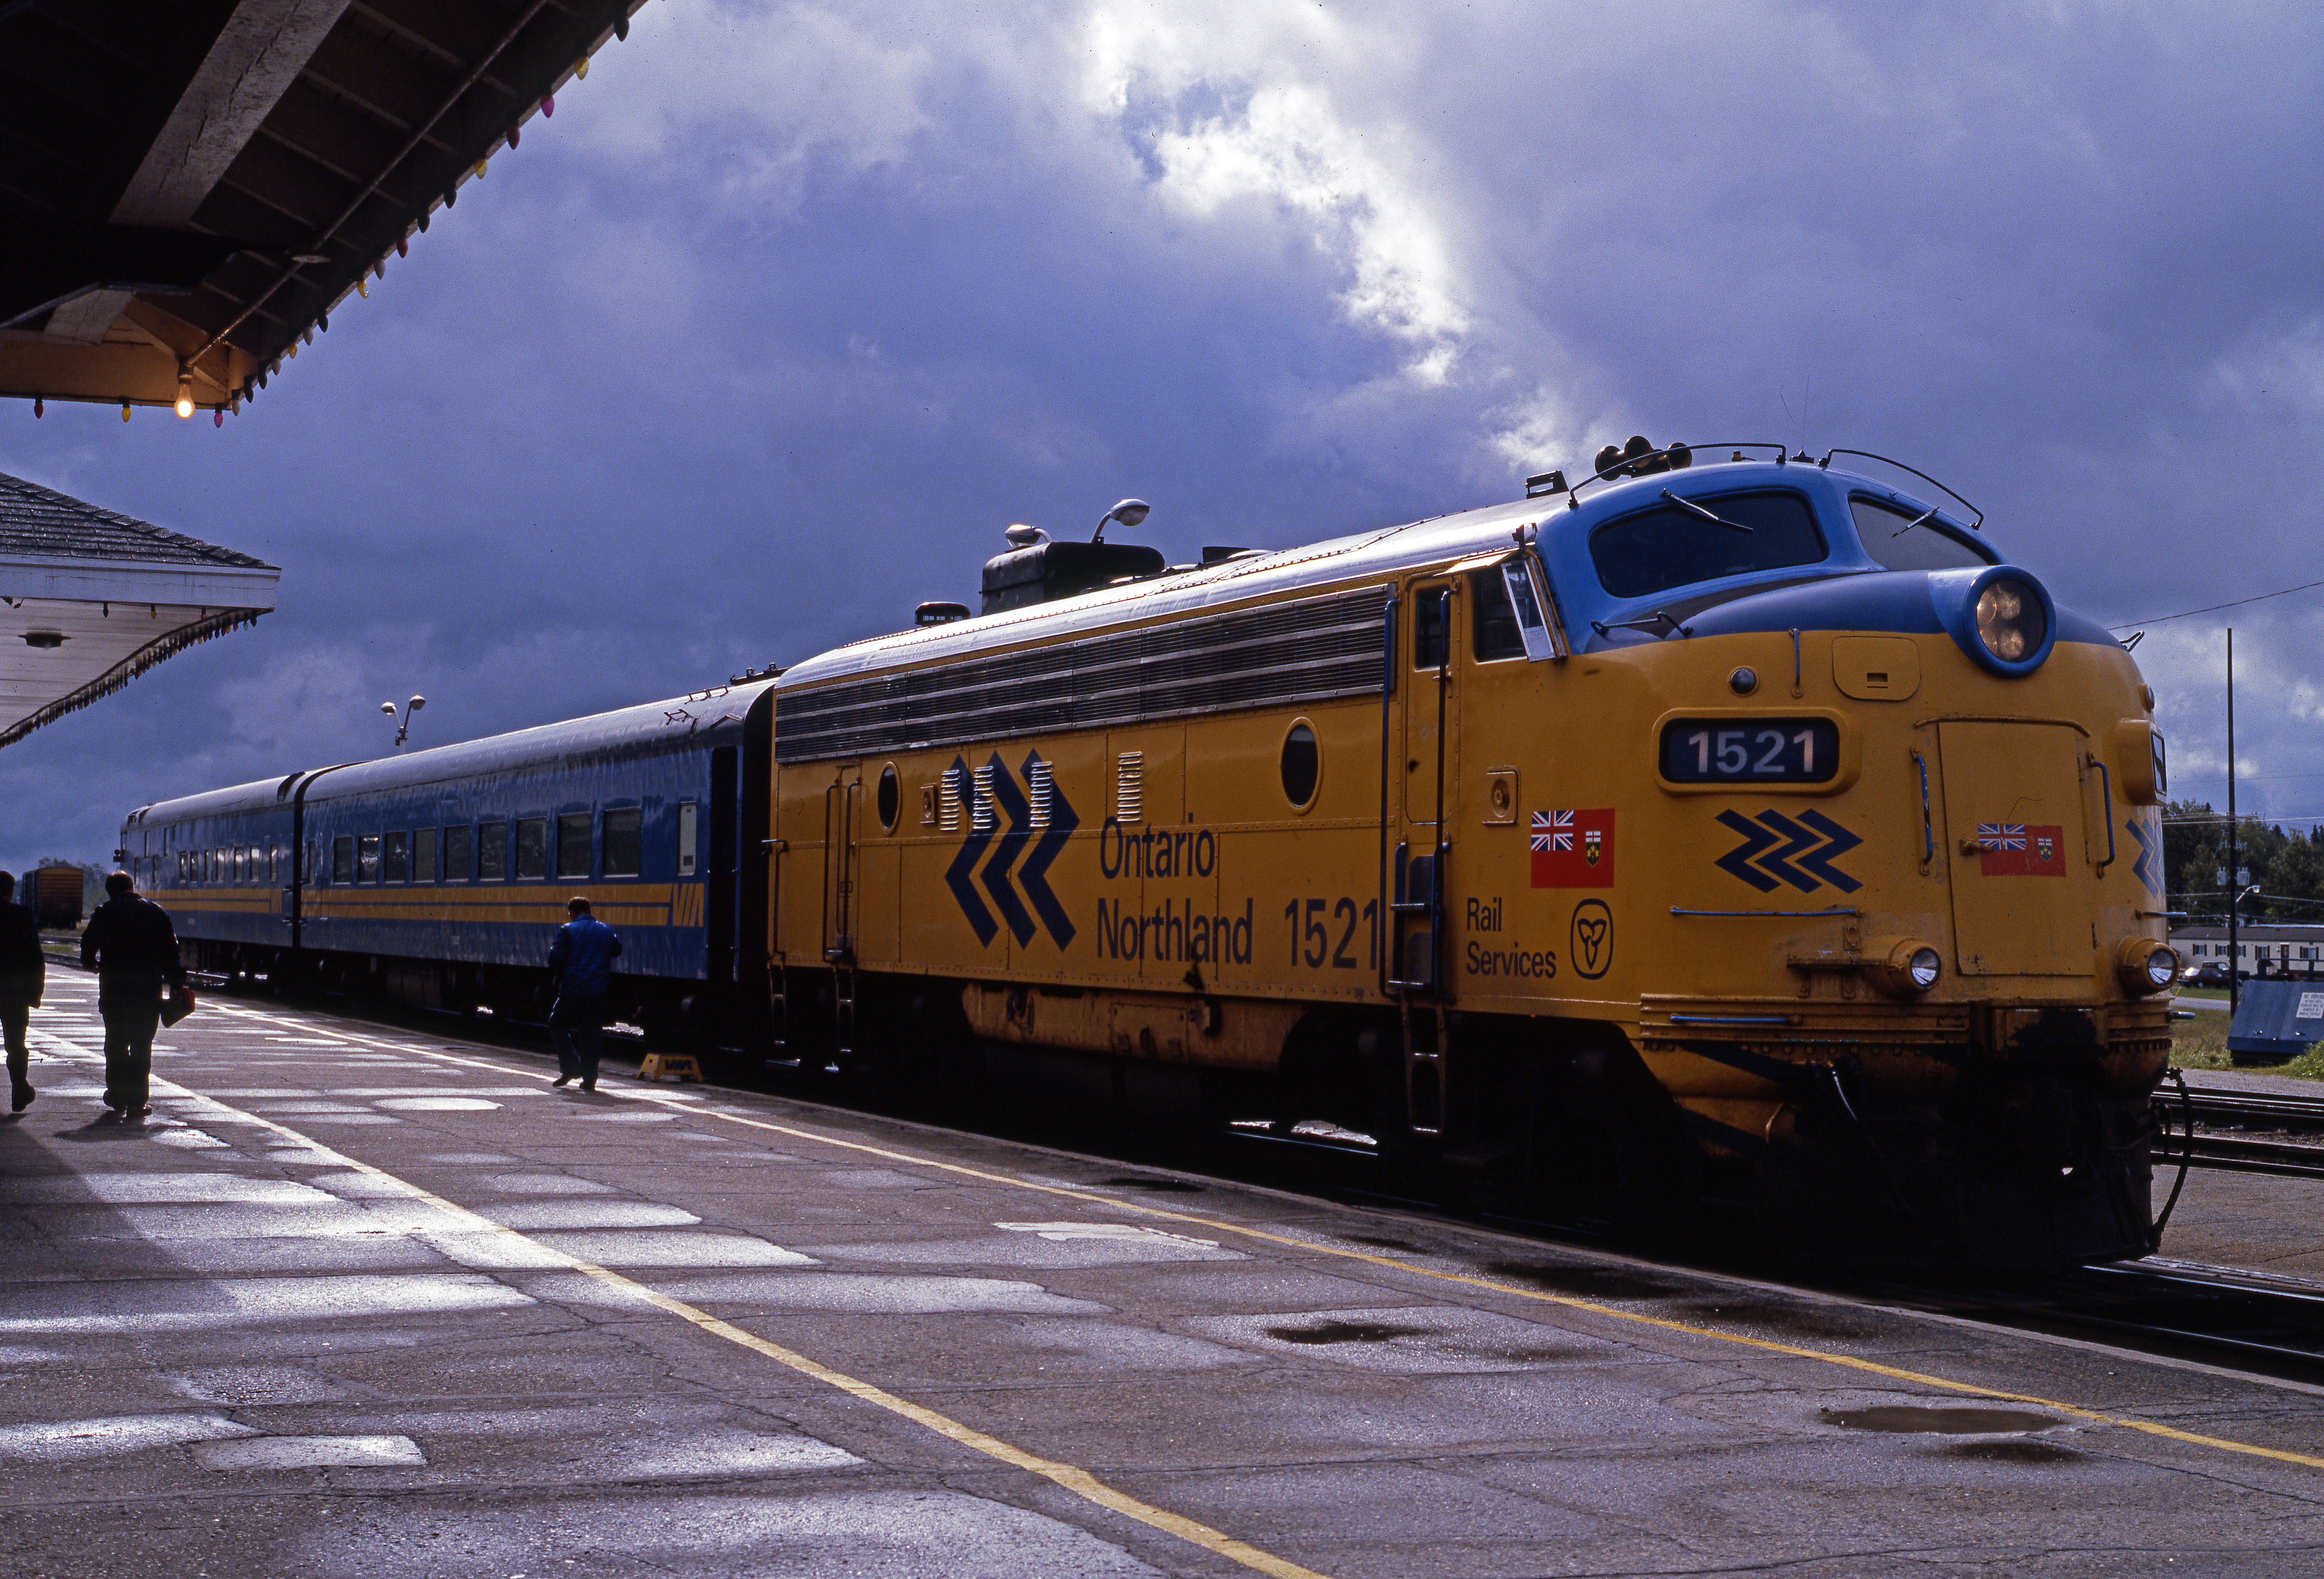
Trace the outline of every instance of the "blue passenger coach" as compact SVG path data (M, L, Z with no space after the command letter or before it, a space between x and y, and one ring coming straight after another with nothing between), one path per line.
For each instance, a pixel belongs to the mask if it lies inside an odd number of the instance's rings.
M624 939L613 1005L618 1017L656 1028L684 1020L707 1033L765 1003L763 850L742 830L765 826L770 778L771 682L761 680L451 746L315 770L143 808L124 819L121 854L145 890L171 910L191 966L272 982L374 993L428 1007L523 1014L544 1006L546 954L569 896L582 891Z

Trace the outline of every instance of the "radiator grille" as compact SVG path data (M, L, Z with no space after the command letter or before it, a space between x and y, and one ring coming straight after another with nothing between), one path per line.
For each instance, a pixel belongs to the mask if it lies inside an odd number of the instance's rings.
M907 672L875 675L779 695L776 713L777 759L789 762L940 746L1047 732L1153 721L1378 693L1382 681L1381 638L1386 587L1375 587L1255 608L1189 617L1140 630L1097 635L994 657L974 656Z

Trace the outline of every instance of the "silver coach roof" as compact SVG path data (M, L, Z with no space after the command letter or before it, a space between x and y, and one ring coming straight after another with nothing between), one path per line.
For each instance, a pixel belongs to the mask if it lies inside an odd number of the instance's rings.
M763 680L706 691L476 740L351 764L314 770L160 802L130 814L129 826L272 808L288 798L280 792L292 780L314 773L309 801L498 773L512 773L566 759L632 747L641 755L678 746L682 738L739 729L749 708L773 682Z
M1382 575L1401 568L1515 547L1511 533L1519 525L1568 513L1560 496L1500 504L1191 569L1026 608L869 640L814 656L787 671L777 684L780 691L935 659L960 658L1040 640L1092 633L1127 620L1182 614Z

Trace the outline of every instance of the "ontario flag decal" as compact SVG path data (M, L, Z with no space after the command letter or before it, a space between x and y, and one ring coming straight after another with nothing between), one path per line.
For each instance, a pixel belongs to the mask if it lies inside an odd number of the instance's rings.
M1977 828L1982 875L2067 876L2061 825L2038 825L1980 823Z
M1531 813L1531 886L1535 888L1611 888L1615 882L1615 809L1609 808L1553 810Z

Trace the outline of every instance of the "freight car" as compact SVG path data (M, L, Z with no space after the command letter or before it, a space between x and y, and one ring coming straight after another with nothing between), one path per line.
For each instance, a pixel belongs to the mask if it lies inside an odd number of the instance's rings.
M142 808L125 819L118 857L173 916L189 965L270 984L378 994L423 1007L525 1015L545 1008L543 961L569 894L584 891L626 940L613 1006L617 1016L662 1032L691 1025L713 1041L764 1034L746 1018L764 999L762 882L742 881L761 852L745 831L767 823L771 683L761 679L552 725L361 763L317 769ZM738 995L738 979L762 983Z
M78 928L82 919L87 876L78 865L51 864L40 867L28 873L26 901L32 907L39 928L69 930Z
M1486 1191L1571 1217L1620 1222L1710 1214L1809 1252L1951 1262L2044 1263L2142 1253L2151 1247L2149 1100L2168 1051L2161 829L2164 746L2129 652L1986 542L1981 518L1803 455L1709 463L1635 441L1571 493L1554 473L1521 501L1275 553L1221 551L1172 570L1148 549L1024 540L986 567L986 610L802 661L779 681L769 912L775 1019L791 1057L915 1070L934 1047L964 1047L1133 1102L1351 1124Z

